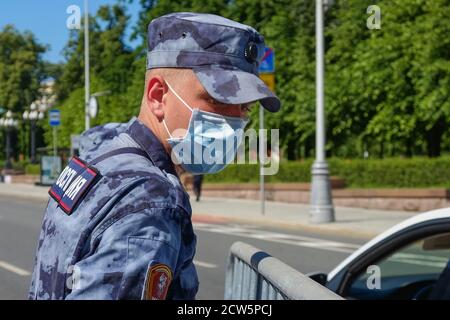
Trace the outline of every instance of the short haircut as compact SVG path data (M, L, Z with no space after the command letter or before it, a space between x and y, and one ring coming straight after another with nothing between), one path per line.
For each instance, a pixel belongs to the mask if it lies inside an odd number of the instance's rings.
M165 79L169 81L171 86L178 88L178 86L186 80L188 80L192 77L195 76L192 70L188 68L157 68L153 69L146 70L145 79L145 86L144 90L148 89L147 88L148 82L152 76L160 76Z

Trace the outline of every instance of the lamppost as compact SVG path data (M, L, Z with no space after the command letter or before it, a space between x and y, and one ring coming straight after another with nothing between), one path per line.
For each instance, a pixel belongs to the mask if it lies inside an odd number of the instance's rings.
M0 127L4 128L6 132L6 159L4 171L4 175L11 171L13 169L11 161L11 134L14 129L18 126L18 121L13 119L13 115L11 111L7 111L4 117L0 118Z
M90 127L89 104L90 98L90 72L89 67L90 69L89 62L90 64L89 55L89 19L88 0L84 0L85 13L84 34L84 38L85 50L84 54L85 58L85 130L88 130Z
M326 161L325 152L325 123L324 100L324 34L323 30L324 4L328 6L332 5L334 1L330 0L316 0L316 92L316 158L312 168L311 198L310 221L314 223L323 223L335 221L334 214L334 209L331 194L331 188L328 165Z
M95 118L98 109L96 97L104 95L110 93L110 90L106 91L92 94L90 94L90 58L89 35L89 0L84 0L84 49L85 71L85 103L84 107L85 115L85 130L89 130L91 123L91 118Z
M30 121L31 131L31 163L36 164L36 125L38 120L42 120L45 115L45 111L47 108L46 104L33 102L30 107L29 112L28 110L24 111L23 116L23 121Z

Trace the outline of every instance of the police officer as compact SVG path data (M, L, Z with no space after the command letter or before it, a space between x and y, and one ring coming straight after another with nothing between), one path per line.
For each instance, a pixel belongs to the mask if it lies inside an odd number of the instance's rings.
M123 124L111 123L88 130L83 134L79 157L73 157L49 191L50 196L42 226L29 295L31 299L194 299L198 289L198 278L193 262L196 240L191 221L191 209L188 196L181 185L178 177L180 173L186 171L196 174L214 173L224 168L234 157L247 121L246 116L250 102L259 101L269 111L277 111L280 107L280 101L257 76L257 70L264 53L264 40L253 28L215 15L191 13L173 13L153 20L148 26L148 50L145 88L139 116Z

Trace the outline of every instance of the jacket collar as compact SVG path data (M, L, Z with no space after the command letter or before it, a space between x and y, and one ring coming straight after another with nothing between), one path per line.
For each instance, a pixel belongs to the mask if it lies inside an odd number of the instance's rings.
M162 170L177 176L174 166L172 162L169 154L165 150L163 145L152 131L144 124L140 120L134 117L129 121L130 125L127 132L131 137L148 155L154 164Z

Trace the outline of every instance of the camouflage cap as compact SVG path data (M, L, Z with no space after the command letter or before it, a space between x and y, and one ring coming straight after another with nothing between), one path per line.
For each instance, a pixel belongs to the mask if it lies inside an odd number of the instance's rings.
M258 67L263 57L265 48L264 39L256 30L249 26L216 15L186 12L165 15L151 21L148 27L148 40L147 69L160 68L191 68L205 89L214 99L227 104L237 104L260 101L264 108L270 111L275 112L279 110L281 104L278 98L265 84L258 76Z

